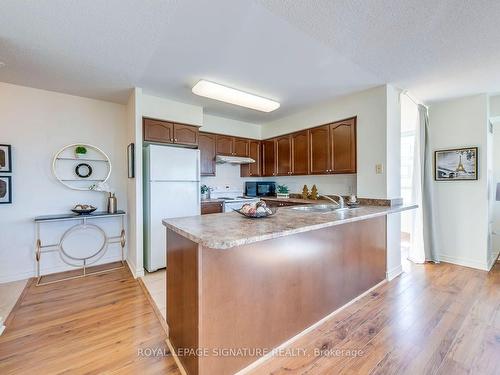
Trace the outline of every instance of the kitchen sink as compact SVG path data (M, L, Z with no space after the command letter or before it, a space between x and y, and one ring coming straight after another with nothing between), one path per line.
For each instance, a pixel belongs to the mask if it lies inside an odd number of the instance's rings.
M350 208L340 208L339 206L332 204L320 204L316 205L298 206L291 207L291 209L304 212L314 212L321 213L325 212L342 211L348 210Z

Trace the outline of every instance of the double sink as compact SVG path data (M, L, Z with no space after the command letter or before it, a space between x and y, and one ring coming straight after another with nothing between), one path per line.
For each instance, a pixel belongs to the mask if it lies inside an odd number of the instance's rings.
M331 204L319 204L317 205L297 206L291 207L291 209L303 212L325 213L332 212L340 212L348 210L350 210L350 208L346 207L340 207L339 205Z

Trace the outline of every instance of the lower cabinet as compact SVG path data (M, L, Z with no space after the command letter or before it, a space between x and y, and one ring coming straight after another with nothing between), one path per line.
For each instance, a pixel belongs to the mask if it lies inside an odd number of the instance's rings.
M222 213L223 211L223 202L202 202L201 205L201 215L217 213Z

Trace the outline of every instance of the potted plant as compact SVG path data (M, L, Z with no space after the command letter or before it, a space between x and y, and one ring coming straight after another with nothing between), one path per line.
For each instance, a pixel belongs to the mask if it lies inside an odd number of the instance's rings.
M201 192L201 199L204 200L209 199L209 187L207 185L203 184L200 188Z
M278 185L277 188L277 198L289 198L289 190L287 186L285 185Z
M87 149L83 146L80 145L75 148L75 154L76 158L80 158L84 157L87 153Z

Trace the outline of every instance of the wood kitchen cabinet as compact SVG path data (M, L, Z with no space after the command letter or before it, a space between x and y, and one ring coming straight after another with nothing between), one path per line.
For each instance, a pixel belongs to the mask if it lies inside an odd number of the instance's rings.
M352 118L347 120L334 123L330 125L331 164L332 173L356 173L357 168L356 161L356 118Z
M271 139L262 142L262 176L276 176L276 144L275 139Z
M344 120L312 129L310 129L309 143L310 151L310 174L327 174L356 173L356 118L352 118Z
M249 155L249 141L248 139L240 138L233 138L233 156L244 157L248 157Z
M197 126L153 119L145 118L143 120L143 133L144 141L159 143L176 144L190 146L198 146L198 137L199 131Z
M249 142L249 157L255 160L255 163L241 165L241 177L256 177L261 176L261 141L251 140Z
M309 170L310 174L328 174L331 168L330 155L330 125L325 125L319 127L313 128L309 130L310 136L309 135L310 164L310 168Z
M194 146L198 145L198 141L199 133L198 127L183 124L175 123L173 128L174 130L173 134L174 136L174 143Z
M200 152L200 174L203 176L215 176L216 172L215 158L216 156L216 135L214 134L200 132L198 138L198 144Z
M309 130L294 133L290 136L291 146L291 175L307 175L309 172Z
M144 140L149 142L170 143L174 143L174 123L170 122L145 118L143 120L143 130Z
M216 140L216 151L217 155L232 156L233 156L234 152L234 137L222 135L217 135Z
M201 202L201 215L217 213L222 213L223 211L223 202Z
M287 135L285 136L277 137L275 141L276 175L281 176L291 175L291 136Z

